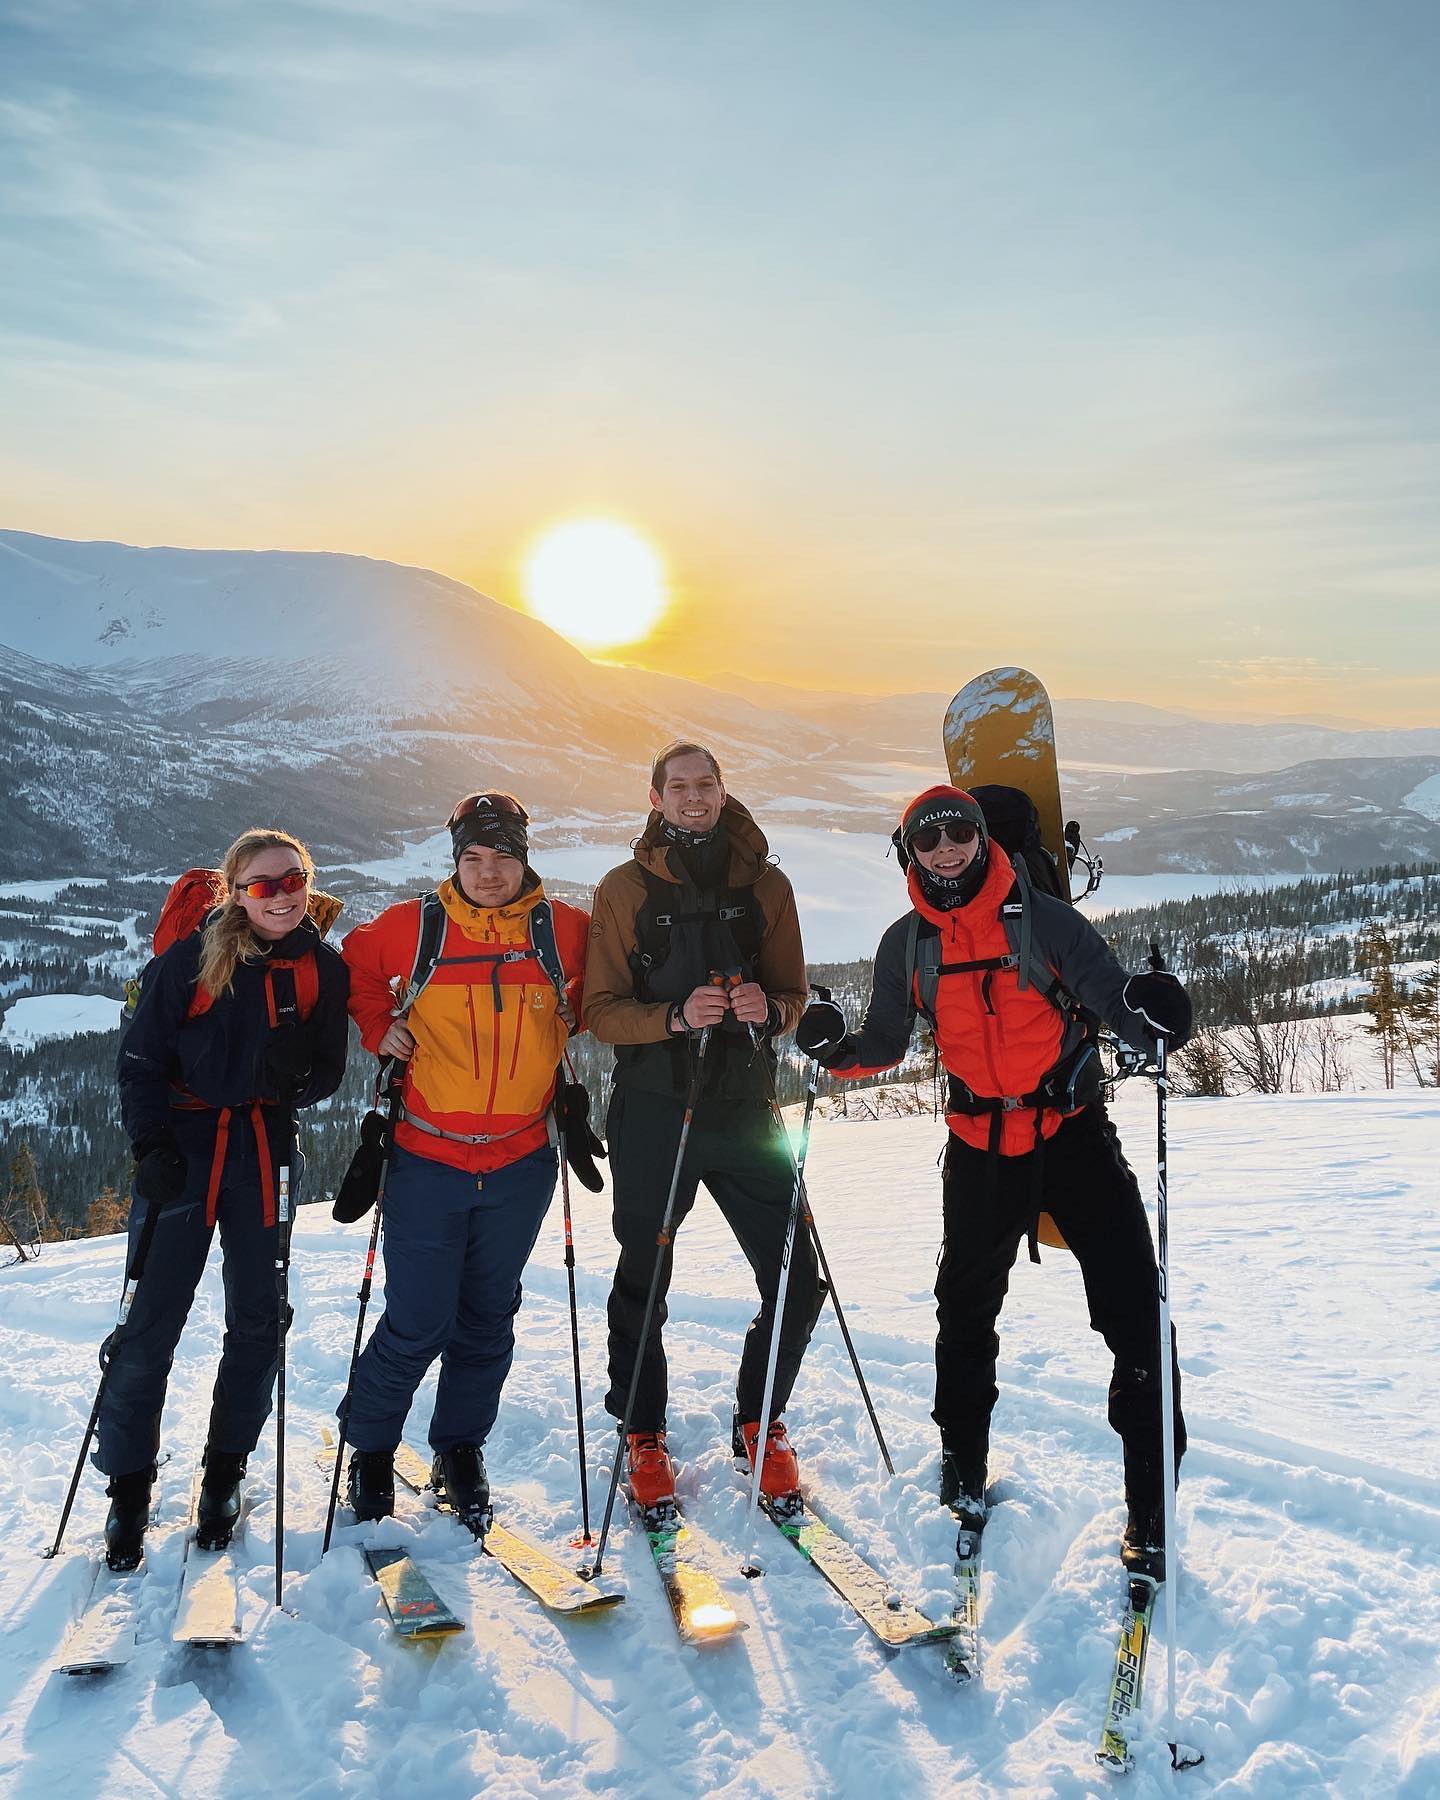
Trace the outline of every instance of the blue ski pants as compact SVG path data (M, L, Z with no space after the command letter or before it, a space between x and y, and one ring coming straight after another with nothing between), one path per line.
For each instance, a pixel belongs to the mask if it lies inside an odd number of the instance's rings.
M522 1302L521 1274L533 1248L555 1188L558 1166L555 1149L547 1145L511 1164L478 1176L398 1148L393 1151L384 1194L385 1310L358 1362L345 1422L347 1440L357 1450L393 1449L400 1442L415 1391L438 1356L441 1366L428 1438L434 1452L485 1442L497 1415L501 1391L513 1360L513 1320Z

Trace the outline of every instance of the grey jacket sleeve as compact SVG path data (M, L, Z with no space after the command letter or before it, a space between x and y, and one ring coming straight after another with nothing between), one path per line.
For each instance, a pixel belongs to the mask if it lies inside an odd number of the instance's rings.
M860 1031L847 1035L839 1049L823 1060L829 1072L843 1076L858 1076L881 1072L901 1062L909 1049L916 1016L912 987L906 983L906 946L911 915L907 914L887 929L877 949L872 978L872 993Z
M1125 1004L1124 993L1129 976L1093 924L1073 906L1051 896L1032 892L1029 900L1035 947L1044 961L1056 971L1065 987L1124 1041L1144 1053L1153 1050L1155 1039L1138 1014Z

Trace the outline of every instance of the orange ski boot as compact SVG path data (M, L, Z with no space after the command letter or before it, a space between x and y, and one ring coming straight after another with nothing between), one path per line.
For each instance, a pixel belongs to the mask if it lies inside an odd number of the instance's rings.
M774 1500L798 1499L800 1482L797 1456L788 1439L783 1421L776 1418L770 1424L766 1440L760 1486L762 1494ZM733 1431L733 1446L737 1457L753 1472L759 1427L757 1422L741 1422L737 1417Z
M625 1469L628 1491L636 1504L645 1510L674 1505L674 1467L667 1453L664 1432L632 1432L627 1436Z

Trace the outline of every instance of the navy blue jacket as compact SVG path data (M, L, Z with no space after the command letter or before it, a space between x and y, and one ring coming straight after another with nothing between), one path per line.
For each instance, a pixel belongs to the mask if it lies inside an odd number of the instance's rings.
M187 1018L197 981L201 947L199 931L177 942L145 966L137 1010L121 1041L117 1068L122 1124L133 1147L173 1127L187 1115L173 1107L177 1087L207 1108L238 1108L259 1100L288 1107L310 1105L336 1091L343 1077L348 1045L348 971L338 951L324 941L308 918L257 961L237 963L232 987L195 1018ZM308 951L315 955L319 994L314 1010L301 1027L312 1053L310 1073L294 1092L283 1093L265 1071L265 1055L278 1034L294 1026L271 1027L264 983L268 956L296 958ZM273 977L277 990L288 996L292 973L276 969Z

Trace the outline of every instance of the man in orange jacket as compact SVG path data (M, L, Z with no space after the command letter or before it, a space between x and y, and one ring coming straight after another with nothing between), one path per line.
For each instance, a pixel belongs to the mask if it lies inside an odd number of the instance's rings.
M399 903L348 934L342 950L351 975L349 1006L367 1050L407 1065L383 1204L387 1307L357 1364L345 1425L352 1452L347 1494L358 1519L378 1518L394 1510L393 1459L416 1388L438 1355L441 1369L429 1432L435 1486L478 1536L489 1524L489 1485L482 1452L513 1357L513 1318L521 1302L520 1278L554 1190L558 1165L546 1121L566 1041L578 1018L589 922L585 912L547 897L528 861L527 814L511 795L492 791L462 799L448 820L457 872L432 895Z
M1102 1104L1094 1025L1097 1017L1134 1048L1149 1051L1159 1030L1178 1048L1193 1024L1189 998L1173 974L1125 972L1093 925L1064 900L1022 888L1004 848L990 840L983 812L971 794L947 785L923 791L906 809L894 840L907 875L911 910L887 929L876 952L871 1000L862 1027L852 1034L839 1007L826 1000L810 1005L796 1030L796 1045L839 1077L879 1072L903 1059L919 1012L929 1018L949 1086L943 1192L944 1246L938 1270L935 1417L941 1433L941 1496L974 1542L983 1530L990 1417L996 1402L997 1321L1020 1242L1035 1235L1039 1212L1049 1212L1081 1266L1093 1325L1114 1355L1108 1417L1122 1440L1128 1517L1121 1551L1128 1568L1163 1578L1162 1472L1157 1269L1140 1192ZM1177 1364L1175 1368L1176 1459L1186 1447Z

